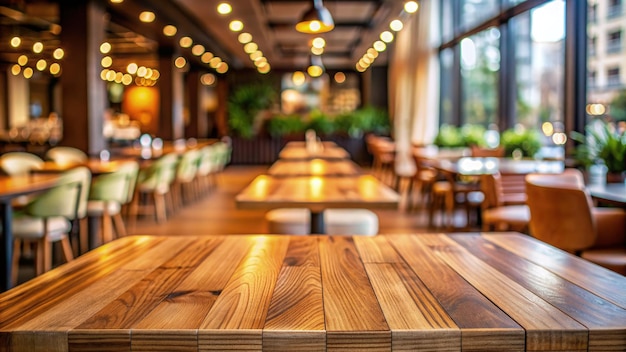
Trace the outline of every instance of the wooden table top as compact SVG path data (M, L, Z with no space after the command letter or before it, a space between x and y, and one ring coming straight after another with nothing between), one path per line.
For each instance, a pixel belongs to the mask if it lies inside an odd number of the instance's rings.
M455 160L443 159L431 160L428 163L437 169L454 174L463 175L473 175L492 174L496 172L503 174L526 174L538 172L541 173L559 173L564 171L564 161L522 159L518 160L510 158L480 157L463 157Z
M339 236L132 236L113 241L73 261L0 295L0 349L7 351L222 351L226 350L301 351L347 350L352 351L608 351L626 350L626 278L521 234L494 234Z
M50 188L55 185L60 176L52 174L31 174L33 175L15 176L0 176L0 198L5 199L10 199L22 195L42 191Z
M288 145L280 151L279 156L280 159L298 160L303 160L316 158L325 159L349 159L350 155L345 149L338 147L325 147L323 143L322 144L323 147L319 149L314 152L310 152L303 144L302 146L294 145L290 146Z
M41 169L32 170L33 173L57 173L66 171L74 167L81 166L87 167L93 175L97 175L109 173L117 171L123 164L135 159L120 159L105 161L98 158L89 158L86 162L75 164L59 164L52 161L46 161Z
M314 212L318 212L328 208L381 208L396 209L399 201L399 195L390 188L371 175L336 177L310 176L306 177L274 177L266 175L259 175L253 181L236 196L236 204L239 208L254 209L268 209L290 207L307 208Z
M347 159L339 159L330 160L322 159L300 160L284 160L280 159L273 164L269 169L267 173L272 176L281 177L306 176L355 176L361 174L360 168L353 162Z

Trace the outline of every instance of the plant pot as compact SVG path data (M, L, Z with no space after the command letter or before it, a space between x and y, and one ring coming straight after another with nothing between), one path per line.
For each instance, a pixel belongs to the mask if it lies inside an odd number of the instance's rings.
M623 183L626 179L626 171L622 172L608 172L606 176L607 182L608 183Z

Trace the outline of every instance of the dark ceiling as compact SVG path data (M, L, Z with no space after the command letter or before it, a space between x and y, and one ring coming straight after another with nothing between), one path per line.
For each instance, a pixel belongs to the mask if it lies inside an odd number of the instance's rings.
M297 32L294 27L299 18L311 5L311 1L301 0L230 0L233 10L231 14L225 16L217 13L216 8L221 1L209 0L127 0L116 5L105 0L109 17L108 40L114 48L112 56L118 56L120 63L131 58L155 62L155 54L160 46L172 46L186 54L190 50L177 47L177 39L185 34L228 63L231 68L254 67L252 62L237 39L239 33L231 32L228 28L229 21L237 19L244 23L243 32L249 32L272 67L291 70L303 69L309 60L311 41L314 36ZM324 5L330 10L335 22L335 30L319 35L326 40L326 47L322 57L326 68L351 69L383 31L388 29L389 22L401 15L404 1L400 0L325 0ZM12 36L18 34L24 38L23 46L31 45L36 40L44 41L46 50L51 50L60 44L58 38L59 9L54 1L38 0L0 0L0 61L15 62L20 51L8 45ZM138 21L137 16L143 10L154 11L157 19L154 23L146 24ZM160 31L166 23L178 26L178 32L174 39L165 37ZM375 60L375 65L385 64L387 55L383 53Z

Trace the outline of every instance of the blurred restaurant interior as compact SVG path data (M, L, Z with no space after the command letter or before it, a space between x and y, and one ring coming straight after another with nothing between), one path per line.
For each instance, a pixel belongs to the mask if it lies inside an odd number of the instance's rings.
M626 351L626 37L626 6L622 0L95 0L0 0L0 206L2 213L0 292L0 351L30 351L42 345L65 351L107 346L107 337L127 351L141 345L177 350L177 340L201 350L253 349L260 350L368 350L377 346L390 350L600 350L609 345ZM468 299L467 311L456 310L463 299ZM350 297L362 297L363 311ZM250 294L237 291L250 282ZM311 313L306 323L296 317Z

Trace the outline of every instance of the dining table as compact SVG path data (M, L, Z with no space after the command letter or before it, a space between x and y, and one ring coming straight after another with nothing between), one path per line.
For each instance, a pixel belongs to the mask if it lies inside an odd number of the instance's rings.
M2 230L2 241L0 241L0 262L2 265L0 272L0 292L10 289L12 285L12 275L13 237L12 225L13 211L13 200L21 196L42 192L55 186L60 176L53 174L27 174L29 175L11 176L0 176L0 211Z
M321 142L317 143L308 143L287 144L279 153L279 158L289 160L299 160L322 159L349 159L350 155L346 150L333 144L324 144L327 142Z
M396 192L373 176L368 174L339 177L317 176L306 176L280 177L268 175L259 175L246 187L236 195L235 201L238 208L243 209L262 209L267 210L279 208L308 208L311 212L311 234L325 234L324 209L335 208L393 209L398 206L400 196Z
M268 169L267 174L278 177L311 176L355 176L363 173L359 166L349 159L316 159L307 160L291 160L279 159Z
M56 352L77 351L472 351L625 351L626 343L626 277L523 234L506 232L498 233L446 233L363 236L308 236L274 235L130 236L117 239L0 295L0 350L9 352L42 351Z

